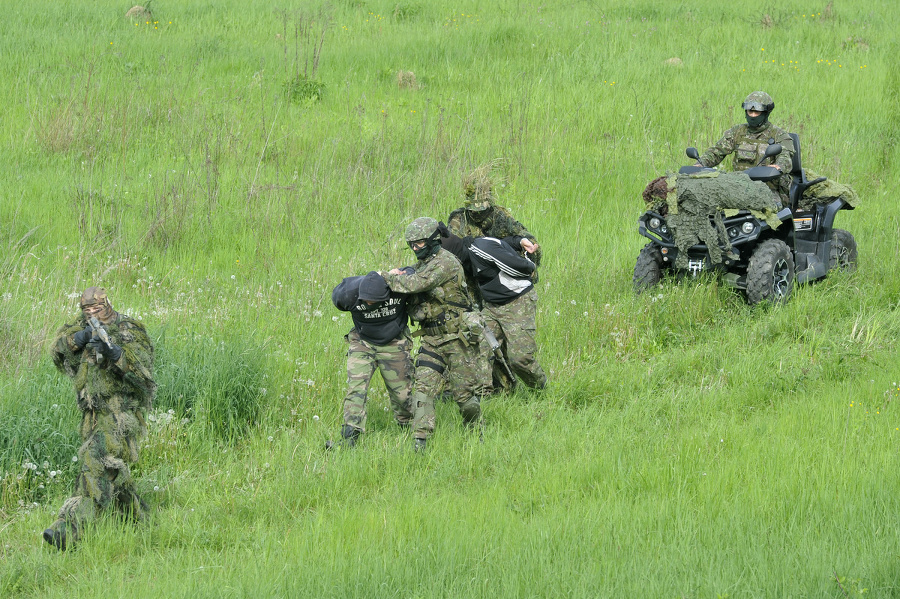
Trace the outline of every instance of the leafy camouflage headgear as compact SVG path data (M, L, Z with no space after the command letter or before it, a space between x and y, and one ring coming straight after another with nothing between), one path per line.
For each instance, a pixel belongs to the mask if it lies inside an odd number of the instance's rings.
M767 113L772 111L775 106L774 101L770 95L762 91L755 91L746 98L742 106L744 111L752 110Z
M493 203L490 199L482 199L478 200L474 199L469 199L467 198L464 203L464 206L467 211L474 212L481 212L486 210L492 207Z
M430 238L437 232L438 222L436 219L429 217L421 217L414 220L406 229L405 234L405 238L407 242L412 242Z
M360 283L358 295L359 299L363 301L382 302L390 298L390 290L382 276L377 271L371 271L365 275Z
M82 310L90 306L99 305L103 306L102 310L97 315L98 319L103 322L107 322L114 316L115 312L110 304L106 290L100 287L93 286L86 289L81 296L80 305Z
M484 211L491 207L493 203L492 182L490 175L494 163L490 163L481 166L466 175L463 179L463 187L465 198L464 206L466 210L474 212Z

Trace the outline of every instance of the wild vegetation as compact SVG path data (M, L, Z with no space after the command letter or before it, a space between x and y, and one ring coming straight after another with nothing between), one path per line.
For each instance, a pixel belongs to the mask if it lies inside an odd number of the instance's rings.
M280 5L260 0L158 0L145 18L126 17L127 4L8 2L0 44L4 99L0 122L0 500L0 597L142 596L147 597L801 597L898 596L900 485L893 473L900 430L896 344L900 331L896 183L900 178L900 77L896 68L900 14L894 0L736 4L716 2L444 2L360 0ZM417 216L445 217L462 202L464 176L490 162L497 197L543 244L537 337L550 388L487 399L484 442L464 431L454 406L438 405L438 428L426 455L414 455L410 435L392 426L384 390L373 384L367 435L355 450L325 454L322 443L337 434L345 382L344 341L350 318L331 308L330 291L342 277L413 262L400 233ZM837 219L859 242L859 269L796 290L787 306L754 308L714 278L667 283L636 298L630 275L643 240L635 230L647 182L686 163L685 146L707 147L741 118L740 101L757 88L775 97L774 123L800 134L807 166L856 188L863 204ZM158 397L136 474L154 515L138 526L105 517L77 550L58 555L40 539L74 482L77 412L70 383L55 371L45 350L57 327L76 315L76 297L90 284L105 285L117 309L144 320L157 345Z

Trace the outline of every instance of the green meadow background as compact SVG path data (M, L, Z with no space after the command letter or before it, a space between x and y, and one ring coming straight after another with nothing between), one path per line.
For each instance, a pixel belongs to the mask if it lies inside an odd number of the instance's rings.
M150 18L126 19L129 2L0 2L0 157L0 597L806 597L900 597L897 340L900 335L898 237L900 8L894 0L761 2L607 0L566 2L338 0L331 4L245 0L152 0ZM343 277L413 262L401 232L418 215L443 219L462 202L462 176L492 162L496 195L536 236L545 250L539 286L538 341L550 388L486 399L484 441L466 432L453 405L439 403L437 430L425 455L413 454L410 434L394 428L381 382L372 385L367 435L355 450L326 455L322 443L338 433L345 380L344 340L351 319L331 307L330 291ZM788 305L752 307L713 277L667 284L636 298L631 283L644 185L686 162L686 146L706 147L742 118L741 100L759 88L775 97L774 123L800 134L805 166L856 188L863 204L837 218L859 243L859 270L796 289ZM117 309L143 319L156 342L159 393L136 474L154 515L138 526L104 517L76 550L59 554L40 540L75 481L78 413L70 383L55 372L45 348L59 325L77 315L77 296L93 283L106 286Z

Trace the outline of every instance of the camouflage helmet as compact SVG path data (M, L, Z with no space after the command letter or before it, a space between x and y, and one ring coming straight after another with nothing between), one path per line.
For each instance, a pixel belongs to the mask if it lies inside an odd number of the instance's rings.
M746 98L742 106L744 111L748 111L752 110L767 113L773 110L775 106L774 101L770 95L762 91L755 91Z
M421 217L416 219L406 228L405 235L405 241L410 242L431 238L437 232L438 222L436 219L429 217Z

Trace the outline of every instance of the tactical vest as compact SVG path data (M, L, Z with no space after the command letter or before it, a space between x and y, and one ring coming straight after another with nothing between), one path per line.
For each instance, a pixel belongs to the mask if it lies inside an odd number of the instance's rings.
M456 276L450 278L439 286L425 293L420 308L423 318L420 324L420 329L414 333L414 336L426 335L431 336L458 334L463 329L462 315L473 309L463 271L455 257L444 249L431 259L450 260L456 262L455 268Z

